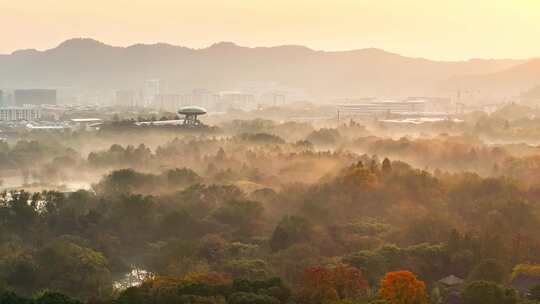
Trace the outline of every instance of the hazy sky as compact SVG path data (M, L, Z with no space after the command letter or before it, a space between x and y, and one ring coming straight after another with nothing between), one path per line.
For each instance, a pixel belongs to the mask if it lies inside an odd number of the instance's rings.
M438 59L461 59L475 57L501 58L506 57L520 58L540 56L540 0L294 0L0 0L0 53L9 53L17 49L28 48L47 49L55 46L64 40L75 37L89 37L114 45L124 46L136 43L164 42L196 48L205 47L217 41L232 41L244 46L268 46L286 44L300 44L323 50L338 50L375 47L411 56Z

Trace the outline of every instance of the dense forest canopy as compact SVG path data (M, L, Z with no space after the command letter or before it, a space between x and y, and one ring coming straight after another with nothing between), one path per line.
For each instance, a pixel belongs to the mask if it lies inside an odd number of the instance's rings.
M155 128L133 130L118 122L93 133L27 133L18 141L0 143L0 177L6 188L0 197L0 303L209 303L262 304L293 303L316 304L339 303L449 303L454 296L464 303L538 303L540 299L540 166L538 146L501 141L506 136L525 139L536 134L538 121L506 109L514 117L501 117L502 113L475 116L461 124L434 124L420 136L388 137L384 127L348 121L335 126L320 127L305 123L264 120L237 120L221 123L219 127L201 133ZM7 184L15 177L22 179L22 186L11 187ZM85 185L71 189L69 184Z

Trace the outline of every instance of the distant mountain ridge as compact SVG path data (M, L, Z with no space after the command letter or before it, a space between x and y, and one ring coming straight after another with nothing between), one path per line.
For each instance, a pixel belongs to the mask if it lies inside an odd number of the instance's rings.
M477 75L467 75L453 78L450 82L455 86L459 86L465 89L472 90L479 90L488 91L497 94L497 93L501 94L518 95L523 94L540 85L540 58L536 58L500 71L487 74Z
M535 61L480 59L464 61L436 61L420 58L407 57L373 48L347 51L316 51L303 46L289 45L270 47L242 47L230 42L219 42L201 50L161 43L149 45L137 44L126 47L114 47L92 39L69 39L55 48L43 51L31 50L20 50L8 55L0 55L0 87L10 88L25 87L74 87L104 89L128 89L141 87L145 79L161 79L169 90L189 90L195 88L206 88L212 90L226 90L235 89L247 82L275 82L287 87L303 89L311 95L327 98L374 96L393 96L439 94L454 89L454 84L462 81L474 83L478 79L501 79L513 83L515 77L518 82L522 74L533 75L540 70ZM497 77L488 75L508 75Z

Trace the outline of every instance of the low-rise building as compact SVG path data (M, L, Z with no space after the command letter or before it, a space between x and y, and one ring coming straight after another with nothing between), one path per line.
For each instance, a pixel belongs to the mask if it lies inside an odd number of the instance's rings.
M7 107L3 108L0 108L0 121L6 122L9 121L38 121L41 117L41 112L39 108L21 107Z
M363 116L371 116L378 117L393 114L404 114L425 113L426 100L410 100L400 101L388 100L378 101L374 101L370 101L351 104L342 104L338 105L338 111L346 115Z

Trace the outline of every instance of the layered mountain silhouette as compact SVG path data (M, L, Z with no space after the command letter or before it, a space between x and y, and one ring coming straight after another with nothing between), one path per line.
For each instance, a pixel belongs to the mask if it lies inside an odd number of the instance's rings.
M243 83L257 83L274 82L286 87L303 89L311 95L326 98L374 96L394 96L438 94L466 87L482 86L486 88L495 87L499 90L515 90L516 86L533 87L540 72L540 63L537 59L526 62L522 60L497 60L439 61L406 57L374 48L335 52L317 51L302 46L290 45L271 47L244 47L228 42L217 43L207 48L194 49L166 44L143 45L139 44L127 47L115 47L90 39L71 39L52 49L43 51L31 50L21 50L8 55L0 55L0 87L74 87L94 89L127 89L141 87L145 79L160 79L171 90L189 90L195 88L204 88L212 90L229 90L241 87Z
M466 90L473 90L485 92L490 92L493 94L504 94L508 96L514 96L527 94L531 89L540 85L540 59L532 59L528 61L500 71L486 74L461 76L452 78L448 85L455 87L459 87Z

